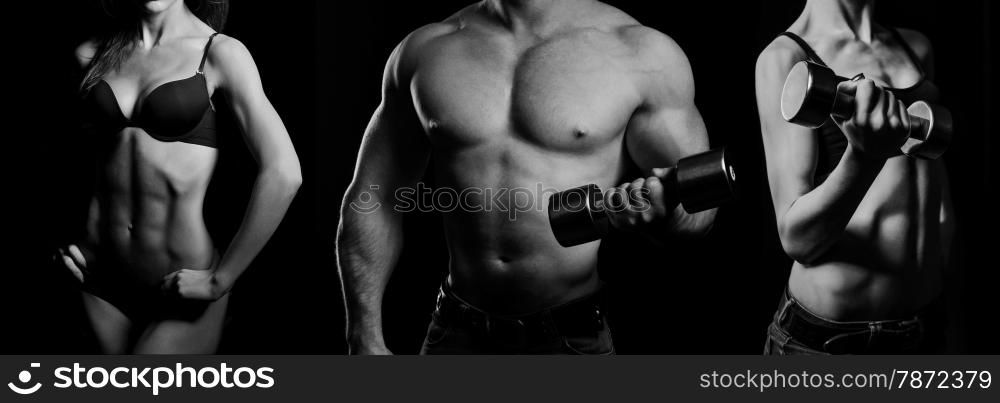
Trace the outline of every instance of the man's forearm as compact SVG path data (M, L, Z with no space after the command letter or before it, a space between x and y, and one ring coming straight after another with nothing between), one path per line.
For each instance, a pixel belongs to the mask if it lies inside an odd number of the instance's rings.
M680 205L675 208L672 229L673 233L683 237L696 237L705 235L711 230L718 210L714 209L691 214L686 212Z
M684 238L697 238L706 235L711 229L713 225L717 209L713 209L697 213L691 214L688 213L679 205L674 208L672 215L663 222L656 223L644 230L640 231L646 238L656 244L663 244L667 242L671 239Z
M356 252L342 250L338 253L341 270L341 276L344 288L345 302L347 317L347 333L348 341L353 345L382 342L381 321L381 305L386 283L389 277L390 271L386 267L359 259Z
M376 212L366 214L356 213L347 208L343 215L338 233L337 248L338 263L345 296L345 306L348 320L347 333L348 340L353 347L369 344L382 344L381 317L381 306L385 288L398 255L400 243L400 235L399 220L388 213Z

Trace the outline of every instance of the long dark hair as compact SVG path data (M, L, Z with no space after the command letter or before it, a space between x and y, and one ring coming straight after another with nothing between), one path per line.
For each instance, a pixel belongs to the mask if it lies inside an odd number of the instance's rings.
M140 20L143 12L138 1L134 0L100 0L101 5L110 20L107 30L101 34L98 41L96 53L90 62L85 76L81 84L81 90L85 92L98 82L104 75L119 68L134 48L140 36ZM219 33L223 30L229 10L229 0L183 0L186 6L199 18Z

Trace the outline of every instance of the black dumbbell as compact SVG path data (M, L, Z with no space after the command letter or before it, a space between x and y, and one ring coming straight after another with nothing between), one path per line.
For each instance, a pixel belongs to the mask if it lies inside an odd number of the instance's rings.
M690 156L680 160L669 178L661 178L665 187L664 192L670 197L677 197L681 205L687 213L696 213L714 208L734 198L735 194L735 170L726 158L726 153L724 148ZM591 184L553 194L550 198L548 209L550 224L557 241L564 247L576 246L603 238L609 230L609 218L605 204L603 193L598 185Z
M823 125L831 116L843 120L849 119L854 115L855 109L854 96L838 91L838 84L850 79L837 76L830 68L808 61L802 61L793 66L787 77L782 91L781 108L783 118L789 122L815 129ZM950 145L952 133L952 121L950 112L945 108L920 101L911 104L907 110L910 117L911 127L909 137L900 150L905 154L912 157L924 159L936 159L942 155Z

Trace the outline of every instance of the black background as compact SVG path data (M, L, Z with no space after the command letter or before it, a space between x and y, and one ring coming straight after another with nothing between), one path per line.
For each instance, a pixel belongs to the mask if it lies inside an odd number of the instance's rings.
M342 353L344 320L333 249L340 199L350 179L363 130L378 101L382 68L392 48L411 30L445 18L470 2L255 2L233 2L226 33L246 43L259 66L266 91L287 126L302 161L305 182L284 223L264 252L237 283L221 353ZM695 75L698 106L708 126L713 146L726 145L737 152L741 200L722 209L713 234L703 242L658 248L625 236L606 243L602 251L602 275L609 280L616 345L620 353L758 354L763 346L764 332L791 267L778 242L766 182L754 96L753 71L757 54L801 12L804 0L730 2L610 1L640 21L675 38L690 58ZM36 6L43 9L16 11L7 18L23 24L7 63L21 71L11 79L17 91L6 122L11 179L5 193L13 206L9 266L2 284L7 319L1 353L60 353L93 351L70 276L46 263L48 253L80 231L88 193L87 140L75 133L72 119L76 84L73 50L101 20L100 10L91 1ZM997 310L997 267L992 250L996 213L993 114L995 106L993 6L987 1L878 1L876 18L881 24L917 29L932 39L937 55L937 81L957 121L956 141L946 156L958 218L958 262L966 334L965 353L998 353L993 325ZM407 217L405 251L391 281L384 303L387 344L397 353L415 353L419 347L437 289L448 264L439 216L415 213ZM232 133L226 142L205 212L221 244L231 232L245 205L253 168L239 137Z

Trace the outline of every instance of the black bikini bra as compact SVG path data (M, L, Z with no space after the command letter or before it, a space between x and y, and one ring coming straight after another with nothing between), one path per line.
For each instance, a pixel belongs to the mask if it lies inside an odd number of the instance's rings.
M814 174L814 185L820 185L826 178L839 163L847 147L847 139L840 129L832 120L828 120L819 130L819 146L818 159ZM917 55L896 29L890 29L896 41L900 43L907 55L918 70L921 76L920 80L915 84L906 88L889 88L904 104L908 105L918 100L936 102L940 96L937 87L927 78ZM790 31L780 34L789 38L796 42L806 54L808 60L821 65L828 66L824 62L805 40Z
M219 33L213 33L205 45L203 57L195 74L188 78L164 83L151 91L130 119L125 117L114 91L108 83L102 79L88 92L85 102L90 106L89 116L94 126L107 130L117 131L127 127L141 128L156 140L166 142L181 142L206 146L216 148L217 143L215 113L211 106L204 69L210 47L214 38Z

